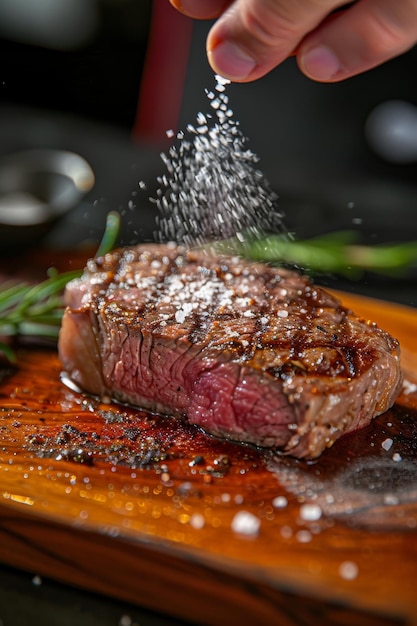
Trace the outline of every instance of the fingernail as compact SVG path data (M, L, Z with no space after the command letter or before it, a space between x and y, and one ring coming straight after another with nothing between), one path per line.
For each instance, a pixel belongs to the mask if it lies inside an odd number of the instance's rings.
M242 49L232 42L227 41L223 41L210 50L208 50L208 57L213 69L219 74L232 80L241 80L247 78L256 66L255 60L245 53Z
M311 49L301 57L300 62L302 70L307 76L320 81L326 81L335 78L342 68L338 59L334 53L328 48L324 46L320 46Z

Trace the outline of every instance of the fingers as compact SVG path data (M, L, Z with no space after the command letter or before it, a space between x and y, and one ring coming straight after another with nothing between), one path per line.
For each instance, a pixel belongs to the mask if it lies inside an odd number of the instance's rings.
M261 77L293 53L306 34L313 30L336 8L344 4L346 0L235 0L221 15L211 29L207 42L208 57L213 69L218 73L237 82L247 82Z
M326 20L312 33L305 37L297 51L297 59L300 69L310 78L323 82L336 82L364 72L406 51L417 42L417 0L402 0L398 2L390 0L361 0L345 11L335 15L330 19Z
M246 82L260 78L295 52L300 69L310 78L323 82L336 82L363 72L401 54L417 43L417 0L358 0L345 8L346 0L170 0L173 5L186 14L201 19L218 18L210 32L207 43L208 59L214 71L236 82ZM344 10L335 13L340 7Z

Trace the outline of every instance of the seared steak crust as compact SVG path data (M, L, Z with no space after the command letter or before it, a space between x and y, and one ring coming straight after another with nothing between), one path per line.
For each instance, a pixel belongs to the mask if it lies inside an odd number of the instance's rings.
M59 351L63 366L75 383L88 392L113 398L163 414L181 416L215 435L267 447L275 447L300 458L314 458L343 434L365 426L375 416L391 406L400 390L401 382L398 342L375 324L359 318L342 306L339 300L315 285L306 277L289 270L248 262L236 257L214 256L203 251L191 251L172 245L149 244L119 250L89 262L82 278L71 282L66 289L67 308L60 333Z

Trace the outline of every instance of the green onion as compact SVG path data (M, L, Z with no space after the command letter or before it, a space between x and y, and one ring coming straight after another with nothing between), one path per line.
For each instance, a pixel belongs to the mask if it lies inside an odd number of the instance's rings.
M365 272L369 272L391 276L404 274L417 264L417 241L403 243L383 244L370 246L360 243L359 234L353 231L338 231L329 234L302 240L291 239L283 235L269 236L262 239L248 239L242 244L233 244L237 252L252 260L274 263L283 263L292 265L302 268L305 272L317 274L332 273L348 277L352 279L358 278ZM216 248L221 250L224 244L220 243Z

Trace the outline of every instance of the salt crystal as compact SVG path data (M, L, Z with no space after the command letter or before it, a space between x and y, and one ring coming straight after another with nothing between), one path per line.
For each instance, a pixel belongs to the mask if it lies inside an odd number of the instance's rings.
M176 322L180 324L184 323L186 315L186 314L182 309L178 309L175 314L175 318Z
M286 497L284 496L278 496L273 499L272 503L275 508L284 508L288 505L288 501Z
M389 451L391 448L393 444L393 439L389 438L387 438L382 442L381 446L385 451Z
M246 535L250 536L254 536L258 535L260 528L261 523L259 518L253 514L247 511L242 510L237 513L233 518L231 526L233 531L238 534Z
M296 539L301 543L307 543L311 541L312 539L312 535L310 531L306 530L301 530L296 533Z
M399 502L399 498L396 496L392 494L386 494L383 499L384 503L384 504L388 505L393 506L397 505Z
M305 504L300 507L300 516L302 520L307 521L316 521L320 519L322 515L322 511L320 506L316 504Z
M401 462L402 460L402 456L398 453L394 453L393 457L392 458L393 461L396 462Z
M278 317L283 318L287 318L288 316L288 311L286 310L279 310L278 313Z
M405 379L403 382L403 393L406 395L408 395L412 393L416 393L417 391L417 384L411 382Z
M203 528L205 525L205 519L203 515L199 514L192 514L190 518L190 524L193 528L198 530Z
M293 530L288 526L286 525L281 528L280 532L283 538L288 539L293 536Z
M358 576L359 570L357 564L351 561L345 561L340 564L339 569L339 574L343 579L348 580L354 580Z

